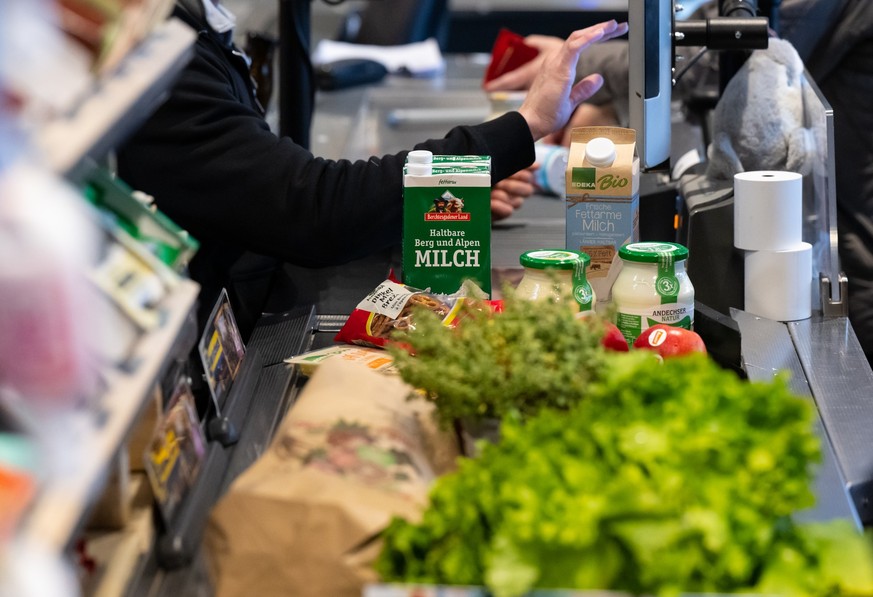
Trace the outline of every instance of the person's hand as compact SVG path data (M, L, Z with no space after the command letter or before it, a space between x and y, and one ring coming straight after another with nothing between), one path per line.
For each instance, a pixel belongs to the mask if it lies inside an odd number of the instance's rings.
M619 126L619 121L612 103L599 105L583 102L574 112L567 124L561 129L544 137L542 141L548 144L570 147L572 138L572 128L592 126Z
M533 183L535 166L522 170L503 180L493 185L491 193L491 207L492 221L504 219L512 215L514 211L520 208L526 198L533 194L535 188Z
M526 120L535 141L550 133L557 131L566 125L577 106L597 92L604 83L601 74L590 74L574 84L578 59L582 52L592 44L624 35L627 31L627 24L612 20L573 32L562 45L560 49L545 56L542 67L533 82L523 104L518 111Z
M486 83L483 87L486 92L501 91L524 90L529 88L540 70L547 56L559 50L565 41L559 37L539 35L529 35L524 38L525 44L535 48L539 51L536 57L516 68Z

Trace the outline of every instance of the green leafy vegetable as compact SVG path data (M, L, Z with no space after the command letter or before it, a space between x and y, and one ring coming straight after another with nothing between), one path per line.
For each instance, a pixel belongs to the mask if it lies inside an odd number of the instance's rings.
M417 313L415 330L394 336L395 343L388 347L404 380L413 386L424 390L428 399L435 403L438 415L443 423L464 419L472 421L509 416L526 417L544 407L567 409L585 394L587 388L602 372L606 359L606 352L600 343L604 325L596 316L579 321L565 304L550 302L533 302L517 298L507 291L504 312L490 316L474 309L466 309L457 328L446 328L436 316L424 309Z
M792 597L806 597L811 595L868 596L873 593L873 545L868 537L858 532L848 520L835 520L825 523L818 522L789 526L778 531L776 542L768 557L756 590L762 593L777 594Z
M497 597L517 597L536 587L621 590L637 594L675 595L681 592L725 592L765 590L771 593L796 595L864 594L873 591L873 568L869 546L853 528L838 525L802 526L791 521L790 514L812 505L811 474L820 457L819 439L813 431L813 404L793 395L781 377L767 384L746 382L699 354L661 362L633 354L611 353L597 384L565 387L563 401L574 406L565 412L545 408L525 422L504 420L500 443L485 445L478 458L462 460L456 473L438 479L431 495L431 504L418 525L395 519L384 534L385 544L376 566L385 581L487 585Z

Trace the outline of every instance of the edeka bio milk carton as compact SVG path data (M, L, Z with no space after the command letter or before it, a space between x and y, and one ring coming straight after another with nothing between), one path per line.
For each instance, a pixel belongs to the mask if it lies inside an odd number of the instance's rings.
M587 275L598 299L598 309L602 310L610 302L610 289L621 267L618 251L621 246L639 240L639 160L635 153L635 130L613 127L581 127L572 130L571 144L566 174L566 249L587 253L592 258Z
M486 293L491 294L491 227L490 196L491 188L490 161L485 155L482 161L459 163L439 160L440 156L433 156L432 163L407 163L404 169L404 212L402 258L404 284L436 293L447 294L457 292L464 280L471 279Z

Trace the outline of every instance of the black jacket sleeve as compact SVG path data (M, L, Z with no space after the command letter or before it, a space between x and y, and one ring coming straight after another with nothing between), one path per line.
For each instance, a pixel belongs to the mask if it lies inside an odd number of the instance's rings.
M297 265L320 266L343 263L398 243L401 235L403 153L354 162L318 158L290 140L273 134L255 105L230 51L201 33L194 56L167 99L119 154L119 172L125 182L154 196L160 209L204 244L216 243L281 259ZM480 125L455 127L442 139L425 141L415 147L443 154L486 154L492 156L493 178L496 182L534 162L534 145L528 126L519 113L512 113Z

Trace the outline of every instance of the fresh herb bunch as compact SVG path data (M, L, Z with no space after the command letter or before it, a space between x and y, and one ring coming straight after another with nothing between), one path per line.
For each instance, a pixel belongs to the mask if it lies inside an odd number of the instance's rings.
M487 585L496 597L516 597L533 588L614 589L639 594L675 595L681 592L729 592L767 588L772 594L827 595L832 591L873 590L870 546L849 526L802 527L793 523L789 515L814 503L810 488L813 465L820 460L820 441L813 431L813 404L792 394L782 377L767 383L747 383L701 354L665 360L664 364L634 353L609 355L608 373L568 412L545 409L525 422L504 420L500 443L485 445L478 459L462 459L456 473L438 479L431 494L431 504L419 525L395 519L384 533L385 544L376 566L385 581ZM854 573L840 568L834 549L853 550Z
M439 318L424 310L418 311L414 330L393 336L395 343L388 347L405 382L424 391L427 398L435 403L437 415L444 424L457 420L476 421L492 418L501 419L508 415L524 418L544 407L567 409L584 395L587 388L601 373L607 355L600 343L604 324L595 316L580 320L566 304L548 301L534 302L515 297L511 291L506 290L503 313L485 313L477 306L463 305L459 324L453 328L444 327Z

